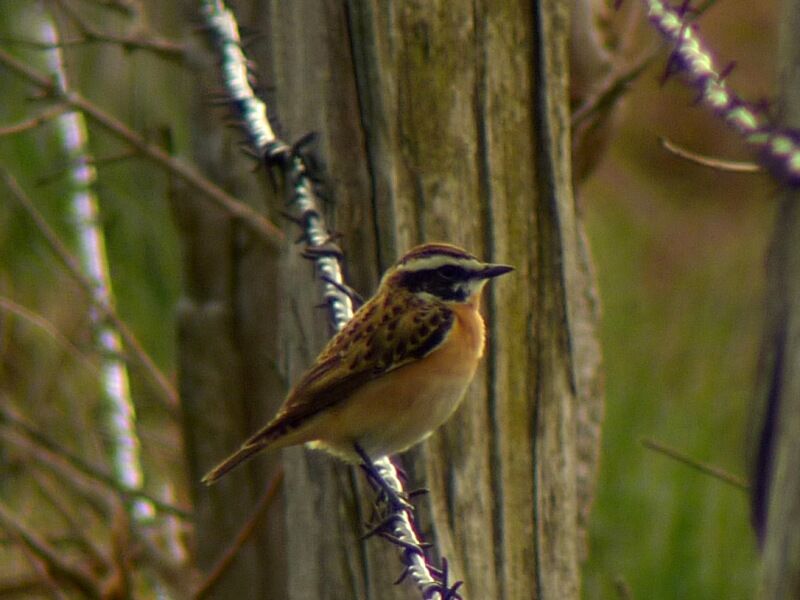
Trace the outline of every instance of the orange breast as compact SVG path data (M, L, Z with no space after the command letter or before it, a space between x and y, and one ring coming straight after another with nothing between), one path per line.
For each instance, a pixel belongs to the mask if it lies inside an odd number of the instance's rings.
M485 332L483 320L476 309L468 305L453 306L456 317L452 329L440 347L424 358L401 367L366 384L338 406L321 415L313 426L315 445L348 459L358 460L351 449L356 441L373 457L399 452L424 439L450 417L457 407L473 377L484 348Z
M456 316L454 331L450 334L454 336L454 342L448 346L443 346L439 351L460 352L459 356L466 362L472 364L473 372L478 360L482 357L485 346L485 325L477 306L466 304L464 305L455 305L451 307Z

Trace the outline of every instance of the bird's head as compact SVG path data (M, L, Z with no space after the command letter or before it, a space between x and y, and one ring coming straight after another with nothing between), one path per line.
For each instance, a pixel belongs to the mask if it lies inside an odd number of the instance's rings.
M512 271L513 267L505 265L485 263L459 247L441 243L428 243L416 247L407 252L383 278L382 285L403 289L428 300L433 299L451 303L475 303L485 283L490 279Z

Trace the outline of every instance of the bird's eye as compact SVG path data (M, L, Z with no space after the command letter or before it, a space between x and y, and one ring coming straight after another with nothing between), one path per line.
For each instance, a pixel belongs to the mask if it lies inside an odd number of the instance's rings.
M446 265L437 270L441 277L447 280L452 280L457 279L462 270L455 266L451 265Z

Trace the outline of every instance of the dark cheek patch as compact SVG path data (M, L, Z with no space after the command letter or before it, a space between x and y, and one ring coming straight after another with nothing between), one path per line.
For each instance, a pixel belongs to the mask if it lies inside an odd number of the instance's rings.
M426 292L444 300L455 301L465 301L468 295L467 290L463 287L464 279L459 278L455 280L442 277L437 274L436 270L423 270L425 271L408 272L403 275L400 284L413 293Z

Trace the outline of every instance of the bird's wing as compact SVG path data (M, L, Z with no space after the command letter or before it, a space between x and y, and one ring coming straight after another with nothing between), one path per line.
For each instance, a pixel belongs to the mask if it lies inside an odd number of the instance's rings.
M410 362L423 358L438 348L446 338L453 325L455 317L454 312L442 303L427 302L409 294L399 293L394 298L376 297L362 307L339 333L327 345L312 368L308 370L294 388L280 411L268 425L247 441L245 445L261 445L299 427L309 418L347 398L353 391L371 380Z
M209 485L251 456L286 434L297 429L320 412L346 399L355 390L369 381L403 365L426 356L437 349L444 341L453 327L455 316L453 311L441 303L427 302L407 293L399 292L391 297L379 296L366 303L324 349L312 368L305 374L290 393L284 405L272 421L245 442L240 449L218 465L202 479Z

